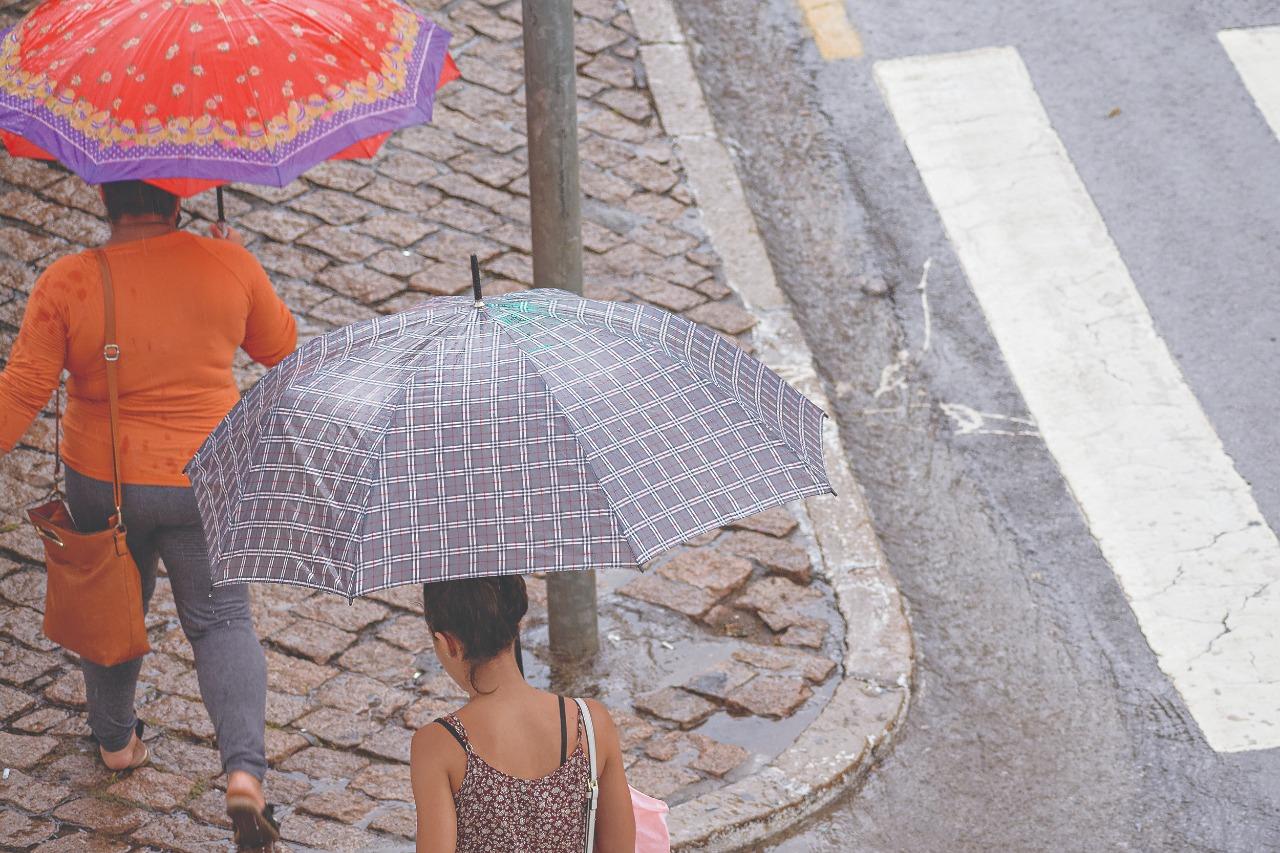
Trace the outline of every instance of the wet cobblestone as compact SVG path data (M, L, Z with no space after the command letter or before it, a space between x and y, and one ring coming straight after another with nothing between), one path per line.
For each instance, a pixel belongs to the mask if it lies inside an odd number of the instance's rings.
M812 577L811 544L790 510L779 508L697 538L639 576L602 577L602 658L584 673L557 667L546 652L545 593L532 578L527 654L533 680L564 692L597 694L616 711L633 785L675 803L732 781L779 753L830 696L838 657L831 591ZM481 256L490 294L523 290L532 284L519 0L423 0L414 4L455 34L453 47L465 79L442 92L433 125L398 132L375 160L326 163L285 188L237 187L228 192L228 212L300 320L302 337L469 288L468 254ZM143 671L138 713L147 721L154 766L122 775L102 768L86 735L83 682L72 658L41 637L42 549L20 513L49 490L53 430L42 418L0 467L0 761L11 773L0 785L0 847L44 851L229 850L212 728L198 698L190 648L178 627L166 580L160 580L149 623L154 650ZM268 655L268 797L283 806L285 848L304 850L410 849L414 827L407 763L411 732L464 701L434 664L418 589L385 590L353 603L300 588L258 586L253 615ZM590 297L646 302L707 324L750 352L755 319L731 296L683 178L679 157L654 113L629 16L620 1L579 0L577 27L586 285ZM0 156L0 350L7 351L35 276L54 259L105 239L97 197L76 179L42 164ZM743 733L738 724L761 717L782 719L769 739ZM212 217L212 195L188 200L186 212L204 221ZM243 388L262 375L242 358L236 364ZM22 8L0 2L0 27L8 24Z

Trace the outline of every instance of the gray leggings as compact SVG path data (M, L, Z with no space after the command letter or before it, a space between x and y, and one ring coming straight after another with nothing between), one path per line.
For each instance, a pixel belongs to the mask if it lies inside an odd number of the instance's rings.
M123 514L128 529L127 544L140 570L144 607L148 606L155 587L158 559L164 559L182 629L193 647L200 691L213 724L224 771L244 770L261 779L267 768L264 743L266 680L265 656L252 626L248 589L242 583L213 589L204 536L191 488L138 485L124 485ZM104 750L117 751L126 748L136 722L134 700L142 658L108 667L81 660L86 685L89 726ZM113 511L112 485L67 469L66 496L78 528L85 532L104 530Z

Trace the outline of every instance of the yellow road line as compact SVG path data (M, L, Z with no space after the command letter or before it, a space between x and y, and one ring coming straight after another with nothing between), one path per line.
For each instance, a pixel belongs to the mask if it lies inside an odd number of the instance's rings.
M848 19L843 0L796 0L812 33L821 55L825 60L855 59L864 56L861 38Z

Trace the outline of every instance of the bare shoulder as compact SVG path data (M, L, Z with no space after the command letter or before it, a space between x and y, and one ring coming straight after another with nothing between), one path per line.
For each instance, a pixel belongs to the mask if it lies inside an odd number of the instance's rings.
M433 722L418 728L411 741L411 762L414 767L442 766L450 755L450 747L459 748L454 738L442 725Z
M596 699L586 699L596 737L602 749L606 749L619 743L619 737L615 723L607 707Z

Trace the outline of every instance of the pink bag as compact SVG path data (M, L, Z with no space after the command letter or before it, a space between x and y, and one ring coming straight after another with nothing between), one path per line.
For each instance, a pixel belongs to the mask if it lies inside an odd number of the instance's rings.
M630 792L636 828L636 853L670 853L671 848L666 816L669 810L665 802L647 795L631 787ZM599 793L595 738L590 712L584 700L575 698L586 731L590 769L589 803L586 853L593 853L596 815Z

